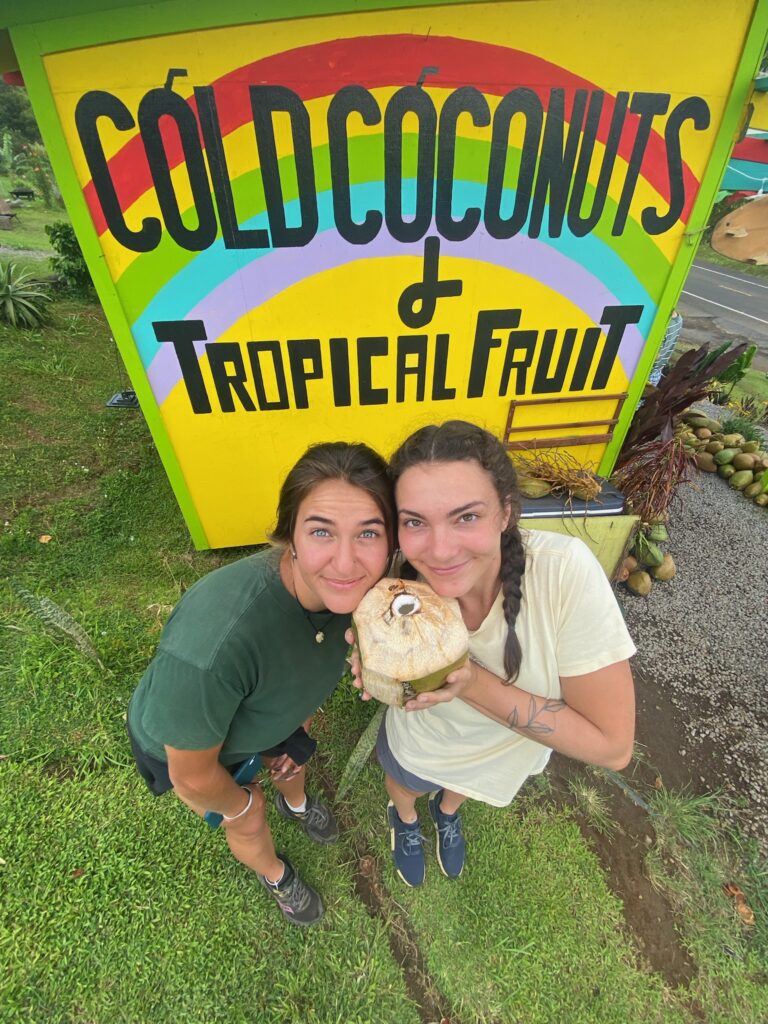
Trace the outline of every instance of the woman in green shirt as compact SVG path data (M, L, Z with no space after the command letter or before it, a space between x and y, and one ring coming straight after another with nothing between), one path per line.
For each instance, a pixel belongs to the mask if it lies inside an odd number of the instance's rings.
M366 591L385 574L392 548L394 515L391 487L385 461L366 445L337 442L311 446L290 471L281 488L272 547L207 574L185 593L167 621L155 656L130 701L128 723L133 752L142 775L156 795L173 788L179 798L197 813L219 812L232 854L255 872L290 923L313 925L323 914L321 898L275 850L266 816L266 799L257 783L240 786L231 775L254 752L262 753L277 791L275 803L280 814L301 824L308 836L318 843L333 842L339 834L330 809L317 798L306 794L304 763L316 745L303 729L344 673L345 637L351 614Z

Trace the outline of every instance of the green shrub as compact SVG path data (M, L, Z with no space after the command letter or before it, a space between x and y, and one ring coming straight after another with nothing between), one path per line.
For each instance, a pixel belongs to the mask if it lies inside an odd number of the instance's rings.
M763 424L768 425L768 401L764 400L753 394L746 394L737 400L729 403L734 412L735 416L759 425Z
M12 138L10 132L4 130L0 143L0 174L8 174L12 171L13 159Z
M20 186L33 188L42 199L46 209L61 205L61 196L55 181L46 150L42 143L29 143L22 145L13 158L13 175Z
M0 319L15 327L35 327L45 319L45 306L50 300L50 296L43 292L29 270L19 270L13 262L7 261L0 264Z
M90 296L93 291L93 284L78 241L71 225L61 220L46 226L45 231L54 249L58 255L51 257L49 261L54 271L59 274L66 289L84 296Z
M752 421L743 417L735 416L725 420L721 425L721 429L724 434L740 434L744 437L745 441L763 441L763 435Z

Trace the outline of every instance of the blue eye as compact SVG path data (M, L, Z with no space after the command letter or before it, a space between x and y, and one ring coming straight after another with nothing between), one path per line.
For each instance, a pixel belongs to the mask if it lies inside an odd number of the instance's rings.
M370 529L361 532L361 538L366 539L376 539L379 537L379 533L376 530Z
M409 518L411 519L406 519L401 522L401 526L410 529L416 528L423 525L423 523L421 520L414 518Z
M316 528L311 531L311 536L322 538L329 537L330 535L329 531L324 528Z

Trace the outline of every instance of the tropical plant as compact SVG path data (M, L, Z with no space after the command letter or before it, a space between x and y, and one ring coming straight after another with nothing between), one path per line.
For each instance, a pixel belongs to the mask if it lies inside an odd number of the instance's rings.
M691 479L694 462L686 451L681 438L674 437L667 439L657 438L635 446L632 450L622 454L623 458L611 479L626 499L629 511L639 516L644 524L659 524L665 520L671 507L677 496L679 487Z
M734 416L723 421L721 425L721 429L724 434L741 434L745 441L757 441L761 443L764 441L763 433L758 429L753 421L744 417Z
M45 231L57 255L50 258L50 264L60 277L65 288L82 295L90 295L93 290L92 280L75 233L71 225L63 221L57 221L45 227Z
M90 637L83 627L67 612L52 600L46 597L39 598L22 585L10 580L11 588L32 613L48 626L67 635L81 652L97 663L102 670L107 671Z
M707 395L711 379L721 373L747 350L746 343L731 350L723 352L712 361L709 357L709 346L705 344L698 349L691 349L684 353L656 386L647 386L642 405L637 410L617 461L619 466L628 459L636 447L660 437L664 441L672 439L674 429L674 418L686 408Z
M729 408L732 409L736 417L743 419L755 424L768 424L768 401L761 399L755 395L749 394L729 403Z
M737 357L732 360L722 371L717 374L717 379L720 383L729 385L728 398L732 392L735 385L743 379L747 372L757 351L757 345L751 344Z
M19 270L14 262L0 262L0 318L15 328L36 326L45 319L45 306L50 300L50 296L43 292L29 270Z
M351 788L370 756L375 746L381 723L386 712L386 705L380 704L377 708L351 754L343 771L337 792L336 799L341 800Z

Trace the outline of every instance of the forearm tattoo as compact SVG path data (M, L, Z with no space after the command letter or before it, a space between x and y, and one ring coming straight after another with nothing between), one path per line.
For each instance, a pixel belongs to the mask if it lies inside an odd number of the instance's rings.
M514 708L507 718L508 728L540 736L551 734L555 727L540 719L544 713L556 713L566 707L565 701L559 700L544 699L542 704L538 707L535 695L530 695L529 700L527 721L522 721L518 708Z

